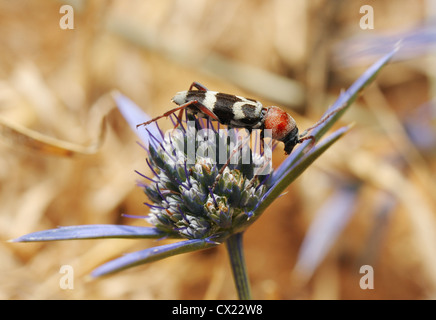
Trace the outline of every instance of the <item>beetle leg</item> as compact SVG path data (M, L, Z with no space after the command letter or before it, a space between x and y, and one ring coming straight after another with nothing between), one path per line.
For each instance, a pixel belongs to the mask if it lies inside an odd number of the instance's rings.
M190 101L178 107L168 111L162 115L152 119L148 121L137 125L136 127L142 126L142 125L146 126L156 121L161 118L166 117L178 111L182 111L189 106L197 104L199 102L196 100L192 100L194 101Z
M191 91L193 87L194 87L201 91L208 91L208 89L204 86L201 84L197 82L194 82L190 85L189 90L190 91Z
M195 105L195 107L204 114L206 115L213 120L218 121L220 121L219 120L216 114L212 112L212 111L202 104L198 102Z
M312 135L309 136L301 137L301 135L298 141L298 142L300 145L303 141L308 140L312 140L310 144L309 145L311 149L314 145L316 141L316 138Z

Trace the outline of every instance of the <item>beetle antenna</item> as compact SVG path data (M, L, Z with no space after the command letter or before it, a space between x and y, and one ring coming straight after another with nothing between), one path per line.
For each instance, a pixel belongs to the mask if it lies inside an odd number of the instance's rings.
M347 106L347 104L343 104L342 106L330 112L322 118L316 123L310 127L305 130L299 135L300 141L304 141L305 140L310 139L311 136L307 137L307 139L305 138L306 136L309 132L310 131L314 129L323 123L327 120L332 116L338 112L343 109Z

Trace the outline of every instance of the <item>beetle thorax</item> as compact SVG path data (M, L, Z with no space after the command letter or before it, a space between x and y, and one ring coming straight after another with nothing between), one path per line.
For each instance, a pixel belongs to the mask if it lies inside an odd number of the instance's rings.
M278 107L272 106L267 108L267 111L264 117L264 129L268 129L272 130L272 138L281 141L283 141L292 130L296 127L296 123L294 119L287 113Z

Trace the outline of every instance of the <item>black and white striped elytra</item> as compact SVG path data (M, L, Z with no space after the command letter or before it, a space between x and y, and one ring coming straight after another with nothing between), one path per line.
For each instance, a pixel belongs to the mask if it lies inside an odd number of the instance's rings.
M216 120L222 124L240 128L255 129L262 127L262 120L265 112L262 104L258 101L239 96L212 91L193 90L178 92L171 101L181 106L191 101L196 101L206 108L216 116ZM187 110L191 113L201 117L210 117L210 114L203 112L206 110L196 107L192 107Z

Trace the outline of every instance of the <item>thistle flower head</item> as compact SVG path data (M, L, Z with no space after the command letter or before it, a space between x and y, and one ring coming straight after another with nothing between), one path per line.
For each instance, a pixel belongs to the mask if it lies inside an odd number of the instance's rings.
M212 129L211 123L207 119L207 126L203 126L200 121L189 121L192 125L188 125L165 135L162 142L149 145L149 159L148 163L155 176L150 184L144 186L144 190L151 202L147 221L160 230L170 235L190 239L212 239L220 242L230 234L244 230L250 223L251 213L258 203L266 190L265 176L254 176L251 164L243 164L243 151L237 153L237 160L232 163L217 163L215 153L218 149L216 141L222 141L223 135ZM261 154L254 156L251 150L244 148L248 153L248 158L257 162L265 160ZM208 131L209 136L207 140L198 139L198 133L203 130ZM192 158L189 154L188 143L193 143L192 148L197 153ZM231 147L227 145L219 151L230 151Z

